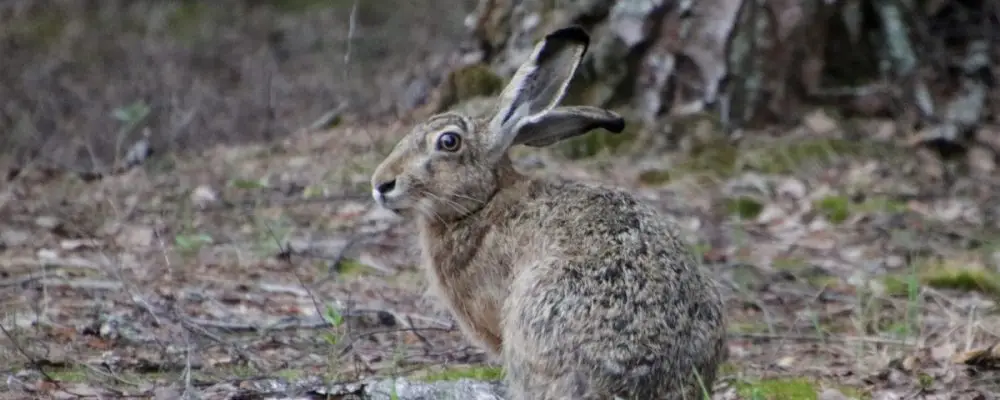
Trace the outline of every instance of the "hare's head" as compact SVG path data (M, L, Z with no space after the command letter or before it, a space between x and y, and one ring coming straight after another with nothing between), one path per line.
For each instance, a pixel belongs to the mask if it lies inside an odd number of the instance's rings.
M508 161L506 153L509 147L518 144L541 147L600 128L616 133L624 130L624 120L613 111L587 106L571 106L557 107L588 47L589 38L586 32L577 26L553 31L537 44L531 56L517 71L510 82L500 95L494 113L485 119L474 119L458 113L448 112L436 115L413 128L378 167L372 177L373 198L381 206L400 212L412 210L426 216L440 219L457 218L480 209L498 190L503 167Z

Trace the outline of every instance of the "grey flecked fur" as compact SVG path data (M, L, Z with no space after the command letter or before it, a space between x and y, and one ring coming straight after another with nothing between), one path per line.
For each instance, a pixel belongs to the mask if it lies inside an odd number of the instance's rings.
M587 46L587 36L580 28L565 28L547 35L501 95L493 118L475 119L453 112L436 115L413 129L373 173L372 185L386 190L372 193L378 203L417 220L425 269L433 292L446 303L466 336L503 361L510 399L696 399L712 389L718 365L726 358L725 319L720 293L666 218L624 190L599 185L524 176L514 169L506 152L511 145L544 146L600 127L620 133L625 123L615 112L589 107L556 107ZM453 150L437 146L448 132L461 143Z

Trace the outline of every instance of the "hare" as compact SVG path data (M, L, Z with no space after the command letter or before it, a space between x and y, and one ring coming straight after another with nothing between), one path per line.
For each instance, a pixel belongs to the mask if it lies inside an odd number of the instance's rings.
M570 180L533 178L516 171L506 151L513 145L544 146L600 128L619 134L625 127L624 119L614 112L592 106L557 106L589 45L589 35L580 27L568 27L551 32L540 41L500 95L493 114L479 120L456 112L443 112L417 125L395 147L372 175L373 198L381 206L416 221L429 289L445 303L466 337L503 362L508 396L513 400L600 399L696 399L711 391L718 365L726 358L724 311L720 294L668 220L624 190Z

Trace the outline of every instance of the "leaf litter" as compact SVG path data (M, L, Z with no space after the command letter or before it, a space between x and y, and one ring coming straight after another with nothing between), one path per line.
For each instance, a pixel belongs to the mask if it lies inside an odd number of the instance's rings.
M176 156L171 166L147 166L92 182L57 177L47 183L7 181L1 219L0 300L4 306L2 348L8 390L32 396L138 396L167 398L196 390L206 398L229 398L238 394L352 394L368 376L405 376L439 365L492 364L482 352L465 341L446 312L425 295L411 226L370 204L366 188L368 176L386 149L371 150L373 143L390 143L406 129L404 124L361 126L342 125L329 131L301 133L271 144L215 148ZM938 182L935 167L911 157L833 153L822 162L807 161L785 173L755 171L753 166L693 183L682 176L655 185L632 180L649 165L682 162L661 154L569 161L545 150L517 157L527 171L626 184L675 218L723 288L731 321L730 366L718 385L716 399L739 398L747 381L787 377L815 379L825 385L818 398L987 398L1000 389L996 347L1000 326L996 313L998 294L985 286L951 284L922 278L921 266L971 267L1000 273L996 210L999 179L974 172L945 185ZM836 135L821 116L811 115L809 124L824 126L824 135ZM743 199L738 212L732 199Z

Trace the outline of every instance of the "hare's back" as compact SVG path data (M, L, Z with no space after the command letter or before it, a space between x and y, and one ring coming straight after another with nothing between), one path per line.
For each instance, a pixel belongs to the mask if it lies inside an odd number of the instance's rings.
M539 254L535 262L520 271L513 283L508 315L517 321L510 325L512 339L524 341L515 346L542 357L554 370L580 368L629 386L680 384L672 379L682 371L710 372L721 355L724 332L721 300L713 282L706 276L671 223L649 206L625 191L576 183L550 183L548 187L535 193L549 193L535 198L527 208L546 211L538 232L548 244L543 248L553 254Z

